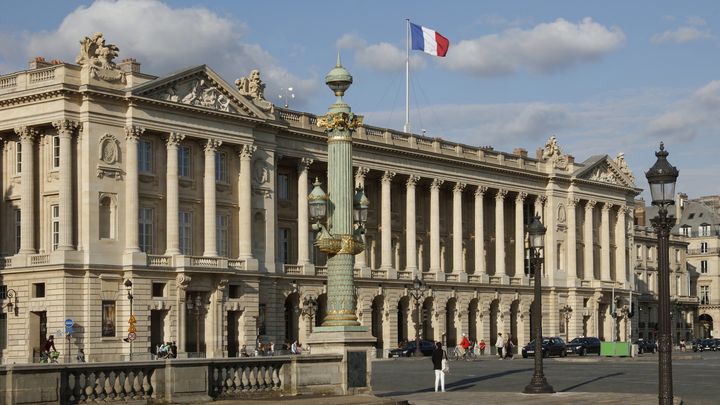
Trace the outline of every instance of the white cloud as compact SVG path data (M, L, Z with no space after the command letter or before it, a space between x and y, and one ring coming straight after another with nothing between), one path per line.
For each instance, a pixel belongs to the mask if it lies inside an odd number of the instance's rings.
M527 70L539 73L555 72L583 62L596 60L621 46L625 39L624 33L617 27L607 28L588 17L576 24L560 18L550 23L541 23L530 29L525 30L516 28L509 29L500 34L487 35L476 39L460 41L457 45L451 44L445 64L451 69L464 71L476 75L496 75L511 74L519 70Z
M709 137L718 135L717 129L720 125L720 116L717 115L717 111L720 106L720 79L708 83L694 92L688 97L672 104L665 112L660 114L649 122L646 132L649 136L675 140L679 142L686 142L702 136Z
M354 60L356 64L363 66L367 68L382 71L400 71L405 68L406 52L393 44L385 42L374 44L369 44L355 33L350 33L342 35L336 42L337 48L341 50L349 50L354 53ZM417 55L412 55L410 59L411 66L415 69L423 68L425 64L424 60Z
M66 16L56 30L25 34L12 44L18 49L11 59L20 69L29 57L42 56L49 60L57 58L74 63L79 49L79 40L96 32L103 32L107 42L117 45L120 49L120 58L135 57L142 65L142 71L158 75L164 75L183 68L206 63L231 83L235 78L248 74L251 69L259 68L269 88L266 94L274 93L273 89L290 85L296 88L299 96L308 95L320 89L318 80L314 78L299 78L277 64L274 57L260 46L242 42L246 28L243 23L221 16L203 7L174 8L157 0L119 0L115 1L97 1L88 6L81 6ZM0 55L6 56L9 52L0 40Z
M709 30L705 29L703 30L699 29L695 26L683 26L673 30L667 30L661 33L656 34L651 37L651 42L656 44L669 43L684 43L706 39L710 39L714 37ZM704 26L704 21L702 21L702 22Z

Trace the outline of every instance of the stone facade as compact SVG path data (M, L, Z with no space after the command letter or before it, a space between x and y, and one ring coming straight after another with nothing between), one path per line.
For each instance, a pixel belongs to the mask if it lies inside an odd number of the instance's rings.
M314 247L307 206L308 183L317 178L326 185L327 140L314 115L278 108L263 99L259 71L239 80L235 89L204 64L163 78L144 74L135 60L111 62L118 50L97 36L85 40L78 64L35 64L28 70L0 77L0 105L3 109L0 189L4 193L0 209L0 284L17 295L3 300L8 338L1 352L3 362L29 362L47 334L63 335L65 318L76 322L71 337L56 344L65 355L82 347L90 361L113 360L130 355L130 345L123 341L131 308L123 282L131 279L137 338L132 345L135 356L147 356L160 341L176 341L181 355L235 356L243 343L253 348L257 336L264 341L304 340L325 309L326 257ZM498 332L510 333L522 345L530 339L531 282L526 274L525 226L536 212L547 226L544 273L544 333L564 335L559 309L567 304L575 309L569 323L569 336L592 335L611 340L613 291L621 298L635 288L632 219L634 199L639 192L622 156L597 155L580 162L562 151L555 136L532 158L524 151L508 153L366 125L353 134L355 179L370 199L365 252L355 256L358 317L378 338L378 349L387 350L415 336L414 305L407 290L416 274L431 286L422 303L420 333L427 338L455 343L462 332L492 344ZM320 305L314 320L301 304L306 296L316 297Z

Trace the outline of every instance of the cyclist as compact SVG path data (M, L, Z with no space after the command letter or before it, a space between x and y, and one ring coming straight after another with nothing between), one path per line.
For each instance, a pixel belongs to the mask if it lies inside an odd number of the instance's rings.
M51 348L53 353L57 352L57 351L54 345L54 335L50 335L46 341L42 343L41 348L41 363L47 363L50 358L51 352Z
M460 347L461 346L463 350L462 356L466 359L468 358L468 348L470 347L470 343L468 338L467 338L466 334L462 334L463 337L460 343Z

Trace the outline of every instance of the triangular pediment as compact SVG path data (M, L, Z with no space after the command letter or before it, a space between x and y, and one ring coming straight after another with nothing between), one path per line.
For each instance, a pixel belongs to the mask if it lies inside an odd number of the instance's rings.
M612 184L617 186L635 188L634 178L623 160L618 162L625 167L622 167L615 161L611 159L606 155L602 155L593 157L584 162L584 166L580 168L573 173L573 177L579 179L602 183Z
M258 118L265 118L269 115L260 109L250 100L241 94L211 69L205 65L187 69L168 76L156 79L136 87L131 90L132 95L171 103L175 103L212 110Z

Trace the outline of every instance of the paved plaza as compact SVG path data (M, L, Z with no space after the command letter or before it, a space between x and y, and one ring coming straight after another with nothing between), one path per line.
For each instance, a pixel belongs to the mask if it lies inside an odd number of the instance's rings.
M461 404L477 403L490 404L527 403L558 404L589 403L587 395L581 397L578 393L603 393L628 394L615 397L617 402L606 402L612 399L608 396L595 397L593 403L657 404L657 355L646 355L633 359L585 357L552 358L545 361L545 376L558 393L555 400L547 399L541 402L520 393L530 380L533 370L533 359L500 360L489 356L477 361L456 361L451 363L451 372L446 378L446 394L433 393L434 376L429 358L384 360L373 363L373 389L377 396L411 400L410 404ZM716 380L720 372L720 353L687 354L673 353L677 358L673 360L674 395L682 398L685 404L698 405L717 404L720 397L720 386Z

